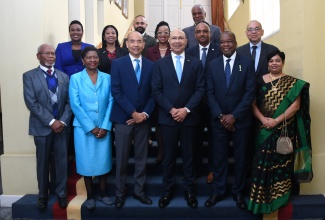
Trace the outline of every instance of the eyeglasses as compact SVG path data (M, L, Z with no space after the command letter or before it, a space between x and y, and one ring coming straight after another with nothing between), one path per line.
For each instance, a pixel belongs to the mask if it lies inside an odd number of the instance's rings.
M49 55L53 56L56 56L55 52L39 52L39 54L45 54L47 56L51 56Z
M247 31L250 32L255 32L253 31L258 32L262 29L258 27L255 28L248 28Z
M171 32L169 32L165 31L167 32L157 32L158 35L164 35L162 34L167 35Z

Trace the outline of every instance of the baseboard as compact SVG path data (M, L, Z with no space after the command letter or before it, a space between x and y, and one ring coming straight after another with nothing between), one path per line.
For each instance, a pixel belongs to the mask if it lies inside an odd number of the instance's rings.
M24 196L16 195L0 195L0 207L12 207L12 204Z

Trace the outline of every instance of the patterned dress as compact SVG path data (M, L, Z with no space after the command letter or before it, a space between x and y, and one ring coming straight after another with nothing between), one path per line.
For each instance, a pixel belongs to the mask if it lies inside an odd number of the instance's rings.
M265 83L262 78L257 80L257 89L256 104L262 114L266 117L275 118L284 113L287 108L292 104L299 95L301 96L300 110L292 117L287 119L287 129L294 148L294 153L283 155L276 152L276 143L281 133L282 127L282 122L271 130L267 130L261 127L261 122L258 122L257 128L256 149L253 164L253 169L248 210L253 211L253 214L270 213L287 204L292 187L292 182L295 177L298 182L306 182L310 181L312 177L311 164L311 145L310 138L309 95L308 90L309 84L301 80L286 75L270 83ZM308 166L307 171L304 166L307 162Z

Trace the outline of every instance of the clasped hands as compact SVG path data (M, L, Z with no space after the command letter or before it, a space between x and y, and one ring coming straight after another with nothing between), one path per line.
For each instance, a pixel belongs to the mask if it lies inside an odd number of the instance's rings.
M266 116L262 122L261 120L262 124L262 127L268 129L273 129L277 124L276 120L272 118L267 117Z
M60 122L62 121L56 120L55 120L51 126L50 126L52 130L56 133L60 133L64 130L65 126L64 123Z
M126 121L126 124L129 125L139 124L143 122L147 119L147 115L144 113L143 112L141 113L134 111L132 114L132 118Z
M235 119L233 115L231 114L226 114L228 115L224 115L220 118L220 122L223 127L228 131L234 131L235 129L234 125L235 121Z
M178 122L183 122L183 121L186 117L188 113L185 107L183 108L172 108L170 111L170 113L173 119Z
M91 130L91 133L97 138L104 138L106 136L107 132L107 130L99 128L96 126L95 128Z

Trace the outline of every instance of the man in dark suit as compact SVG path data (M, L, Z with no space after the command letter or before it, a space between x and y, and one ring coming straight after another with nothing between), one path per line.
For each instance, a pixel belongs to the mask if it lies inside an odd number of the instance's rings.
M264 33L261 23L255 20L253 20L248 23L246 31L246 35L250 42L244 45L237 48L237 52L241 55L243 55L252 58L255 62L255 67L256 77L262 76L263 75L269 72L268 69L268 63L266 58L267 54L278 49L278 48L272 45L263 42L261 39Z
M50 165L53 154L55 165L55 192L58 197L58 203L60 207L66 207L68 204L66 188L68 165L68 157L67 153L70 128L69 128L72 112L70 107L68 94L69 78L66 74L58 70L53 67L56 59L54 47L43 43L38 49L37 57L40 63L40 66L23 74L23 87L25 104L30 111L29 126L29 134L34 136L34 141L36 146L37 176L39 193L39 197L37 205L40 208L46 208L48 199Z
M153 67L153 63L141 55L144 45L143 37L138 31L129 33L126 44L130 54L112 61L111 76L112 94L114 101L110 119L114 122L115 130L116 164L116 192L115 207L120 208L124 207L126 190L125 186L127 175L127 166L133 138L134 150L134 159L135 171L134 175L135 181L134 192L133 197L144 204L151 205L152 201L144 192L144 185L146 177L146 165L148 149L150 128L150 124L148 119L152 114L155 104L154 100L151 96L151 78Z
M158 122L161 128L164 155L163 158L163 182L164 192L159 201L159 208L167 207L172 198L172 191L175 184L175 166L178 146L178 142L180 142L183 163L184 187L185 188L184 197L189 207L196 208L198 204L194 191L194 184L195 176L193 170L193 164L192 160L193 154L192 150L194 143L194 139L196 128L199 122L198 108L204 93L204 77L202 73L202 65L200 60L185 54L184 50L187 42L186 37L184 32L180 30L175 30L171 32L169 41L172 53L159 60L155 63L152 83L153 95L159 106L159 111Z
M147 48L155 46L157 42L155 38L147 34L146 33L146 29L148 25L146 18L142 15L139 15L134 18L133 23L134 30L140 32L143 37L143 38L145 45L143 50L142 51L142 56L145 56ZM126 43L127 39L124 39L123 47L126 48Z
M245 154L251 125L253 120L251 112L251 104L255 96L255 80L254 65L251 59L236 53L236 48L237 44L235 35L231 32L226 31L220 35L220 45L223 55L210 62L207 70L206 83L206 91L208 103L210 108L213 139L213 152L214 164L213 168L214 176L212 185L213 189L213 194L205 203L206 208L214 205L224 197L226 191L228 167L228 156L229 140L233 139L233 145L235 169L235 179L232 188L233 198L236 202L237 207L244 209L248 208L242 193L245 183Z
M196 143L194 147L194 165L196 177L200 177L203 173L203 162L202 164L203 156L203 142L204 130L207 126L208 136L209 149L208 158L208 168L209 172L206 180L208 184L211 183L213 179L213 175L212 168L213 164L212 151L212 140L210 124L210 113L209 108L207 105L205 97L201 103L199 108L200 116L201 120L196 134ZM200 21L195 27L195 36L199 44L190 48L186 49L186 53L192 56L201 60L204 70L204 75L210 61L222 55L219 45L214 43L210 42L210 35L211 37L210 27L208 23L204 21Z
M189 48L194 46L198 44L198 42L195 36L195 27L199 22L204 21L205 21L206 16L206 12L202 5L198 4L193 6L191 11L193 20L195 25L187 27L183 29L184 33L185 33L188 40L187 47ZM219 27L214 25L210 25L211 37L211 42L214 43L219 44L219 40L221 32L220 28Z

